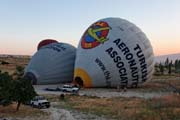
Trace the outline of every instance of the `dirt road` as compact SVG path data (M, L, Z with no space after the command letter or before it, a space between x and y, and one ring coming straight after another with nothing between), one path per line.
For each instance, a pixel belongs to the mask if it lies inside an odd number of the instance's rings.
M147 99L155 97L160 97L162 96L171 94L171 92L167 92L166 90L166 92L160 91L159 92L155 91L150 92L136 91L138 90L134 91L132 90L134 89L129 89L125 92L117 92L117 90L115 89L96 88L92 88L94 89L82 89L79 91L79 95L83 96L84 95L90 96L103 97L109 98L114 97L138 97ZM38 94L51 94L58 95L62 94L62 92L56 91L46 91L45 88L55 88L59 85L37 85L33 87L35 88L35 89Z
M44 109L43 111L50 113L50 119L53 120L110 120L108 117L108 119L103 116L99 116L88 113L89 114L85 113L87 114L78 111L72 110L68 110L62 109L57 107L58 103L54 102L52 102L51 105L52 106L48 109Z

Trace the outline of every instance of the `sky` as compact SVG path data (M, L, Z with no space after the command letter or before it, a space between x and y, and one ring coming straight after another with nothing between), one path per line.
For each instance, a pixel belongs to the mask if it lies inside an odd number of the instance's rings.
M78 44L81 37L84 32L91 24L100 19L108 17L117 17L125 19L135 24L146 34L150 41L152 45L155 55L163 55L167 54L180 53L180 0L0 0L0 54L32 55L36 52L38 43L42 40L49 38L64 42L69 43L77 47Z

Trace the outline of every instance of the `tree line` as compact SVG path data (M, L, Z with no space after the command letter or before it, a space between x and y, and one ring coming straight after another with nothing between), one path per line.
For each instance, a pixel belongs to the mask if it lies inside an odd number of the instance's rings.
M155 66L155 75L162 74L160 75L166 74L170 74L168 75L180 73L180 59L176 59L174 62L171 60L168 59L170 58L166 58L165 62L156 63Z
M16 69L16 73L15 71L14 75L9 75L9 73L7 72L1 72L0 70L0 105L6 106L12 104L14 102L18 103L17 104L16 110L18 111L21 104L24 103L24 104L29 101L35 96L37 95L31 83L31 81L23 77L24 72L24 68L20 66L17 66ZM17 77L12 77L15 76Z

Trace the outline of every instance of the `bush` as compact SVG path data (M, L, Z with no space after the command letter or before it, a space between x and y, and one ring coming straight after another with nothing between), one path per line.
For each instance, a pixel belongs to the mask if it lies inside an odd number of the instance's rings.
M4 61L3 61L0 63L3 65L7 65L11 63Z

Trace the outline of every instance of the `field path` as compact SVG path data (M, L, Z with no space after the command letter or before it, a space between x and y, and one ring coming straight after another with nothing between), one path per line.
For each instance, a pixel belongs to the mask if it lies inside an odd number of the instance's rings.
M51 105L51 107L47 109L41 109L45 112L50 113L50 120L113 120L109 118L105 118L104 116L99 116L92 114L88 113L84 113L74 110L69 110L71 111L64 109L62 109L58 107L57 108L58 104L57 102L52 102Z
M128 88L126 92L121 91L123 92L117 92L117 89L112 89L98 88L94 88L92 89L82 89L79 91L79 95L81 96L85 95L90 96L103 97L107 98L118 97L137 97L141 98L148 99L155 97L163 97L161 96L172 94L172 92L168 91L156 91L146 92L140 91L137 89L138 90L129 89ZM43 89L48 88L55 88L58 86L56 85L37 85L33 87L35 88L35 89L38 94L51 94L58 95L62 94L62 92L52 91L46 91Z
M71 115L69 111L62 109L57 108L54 106L58 103L54 102L52 102L51 105L52 106L48 109L44 109L43 111L50 113L50 116L51 120L75 120L72 115Z

